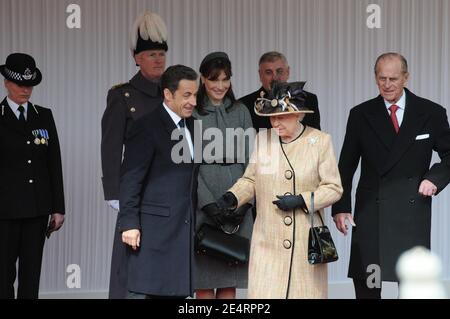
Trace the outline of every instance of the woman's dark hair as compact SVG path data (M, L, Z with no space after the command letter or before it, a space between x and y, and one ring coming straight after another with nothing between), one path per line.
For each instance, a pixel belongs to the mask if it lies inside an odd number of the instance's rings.
M223 70L228 80L232 77L232 70L231 63L225 53L224 56L209 59L207 57L216 53L211 53L213 54L208 55L201 64L199 71L204 78L214 81L217 80L221 73ZM200 81L199 90L197 96L197 109L198 113L202 115L206 115L207 113L204 109L204 105L203 105L205 97L207 96L205 84L203 84L200 77ZM231 100L232 106L236 100L231 84L230 87L224 96L227 97Z

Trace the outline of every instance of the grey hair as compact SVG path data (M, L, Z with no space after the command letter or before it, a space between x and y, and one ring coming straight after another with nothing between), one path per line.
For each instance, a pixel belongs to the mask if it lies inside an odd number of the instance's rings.
M260 66L263 63L269 62L273 62L277 60L282 60L282 62L288 66L288 62L286 56L283 54L279 52L275 51L265 52L260 58L259 63Z
M388 52L379 56L376 61L374 68L375 75L377 75L377 72L378 64L381 60L388 59L394 59L396 58L400 60L401 62L402 73L405 74L409 73L408 72L408 64L406 58L402 55L398 53L392 52Z

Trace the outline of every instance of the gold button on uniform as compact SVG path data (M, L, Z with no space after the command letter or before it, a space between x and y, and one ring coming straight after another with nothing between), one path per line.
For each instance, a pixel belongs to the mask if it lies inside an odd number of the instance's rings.
M286 172L285 170L285 178L289 180L291 180L293 176L293 174L291 170L287 170Z
M284 248L289 249L291 248L291 242L288 240L284 240L283 244Z
M288 216L287 215L284 219L284 221L285 225L290 226L292 223L292 217Z

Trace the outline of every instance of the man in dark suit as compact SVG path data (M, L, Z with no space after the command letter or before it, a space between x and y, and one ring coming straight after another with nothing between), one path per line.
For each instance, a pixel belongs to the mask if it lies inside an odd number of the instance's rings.
M45 236L59 229L63 224L65 211L64 202L62 170L58 137L54 120L50 109L33 104L29 101L34 87L41 82L42 76L32 57L22 53L13 53L7 57L5 65L0 66L0 72L5 78L4 82L8 95L1 103L0 126L0 148L2 152L0 159L0 299L15 298L14 285L16 277L16 263L18 259L18 285L17 298L38 298L41 265Z
M409 77L407 62L402 55L395 53L385 53L378 58L375 65L375 77L381 95L355 107L350 111L345 138L340 157L339 166L344 192L340 201L333 205L332 213L338 230L347 234L347 219L354 227L352 237L349 277L353 278L357 298L381 298L381 281L398 281L395 271L395 265L400 254L418 244L430 248L431 210L431 199L447 186L450 180L450 132L446 112L442 106L417 96L405 88ZM361 175L356 192L355 217L354 222L351 213L351 196L353 175L361 159ZM439 154L442 162L430 166L433 150ZM382 272L376 274L378 268Z
M254 106L256 100L261 97L261 94L267 95L271 88L271 83L274 81L287 82L290 74L290 69L286 57L281 53L273 51L274 52L268 52L262 55L259 61L259 75L262 86L260 89L248 95L241 98L240 101L246 105L251 115L254 128L258 130L262 128L268 129L272 127L268 117L262 117L255 115ZM310 92L304 91L306 94L305 106L314 111L314 113L308 114L305 116L302 122L304 124L320 130L320 115L318 107L318 100L316 95Z
M120 207L118 224L122 234L122 241L128 245L128 282L129 298L172 298L185 297L193 294L192 275L195 200L198 165L194 165L194 121L191 115L196 104L197 84L197 73L187 66L177 65L168 68L161 78L161 88L163 92L164 101L159 107L136 122L125 145L123 169L120 186Z
M147 11L140 15L135 21L131 34L131 52L136 64L140 69L136 75L127 83L114 86L108 93L107 100L107 106L102 118L102 133L101 152L103 176L102 180L105 199L114 210L119 211L119 194L120 170L122 163L123 146L126 142L127 136L136 120L152 111L160 105L162 100L159 84L160 78L165 69L167 47L167 34L165 24L158 15ZM116 224L111 263L109 298L118 299L126 298L127 294L126 247L122 242L120 233ZM150 25L154 29L148 29Z

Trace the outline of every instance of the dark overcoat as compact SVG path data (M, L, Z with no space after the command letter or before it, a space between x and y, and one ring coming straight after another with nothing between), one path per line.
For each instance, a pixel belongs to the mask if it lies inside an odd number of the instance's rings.
M122 162L124 145L135 121L152 111L162 102L162 100L159 84L146 79L140 70L129 82L117 85L110 89L107 96L107 105L102 118L101 126L102 130L101 151L102 170L103 174L102 179L105 200L119 200L119 194L120 174ZM109 298L118 299L126 298L127 294L126 285L127 280L126 263L126 251L116 224L111 262L111 269L109 291Z
M162 101L159 85L160 84L147 80L140 71L127 83L117 85L110 89L107 98L107 106L104 112L101 123L102 127L101 154L103 176L102 179L105 200L117 200L119 196L120 170L122 162L123 147L134 122L141 117L154 110Z
M174 159L172 150L176 150L179 141L171 139L171 133L178 128L164 107L160 105L159 107L136 122L125 145L125 152L120 185L120 207L118 225L120 231L139 229L141 233L140 247L136 252L128 247L128 290L137 293L166 296L187 296L193 294L192 273L193 269L192 264L194 249L194 218L197 184L198 164L194 164L193 161L177 163ZM194 121L192 117L186 120L186 124L194 140Z

